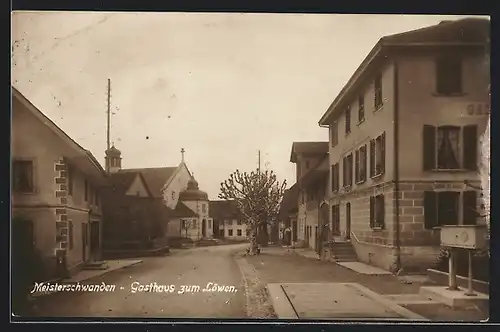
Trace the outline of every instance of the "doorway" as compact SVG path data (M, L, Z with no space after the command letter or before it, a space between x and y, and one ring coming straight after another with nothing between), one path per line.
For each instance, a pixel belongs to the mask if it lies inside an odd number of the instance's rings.
M88 230L87 223L83 223L81 224L82 250L82 261L85 262L86 262L87 258L87 253L88 235Z
M95 220L90 222L90 245L91 259L96 260L100 259L99 258L100 240L100 222Z
M346 230L345 239L348 240L350 239L351 229L351 203L348 202L346 205Z
M297 241L297 219L293 219L292 224L292 241L295 242Z
M202 237L206 237L206 221L204 218L202 221Z

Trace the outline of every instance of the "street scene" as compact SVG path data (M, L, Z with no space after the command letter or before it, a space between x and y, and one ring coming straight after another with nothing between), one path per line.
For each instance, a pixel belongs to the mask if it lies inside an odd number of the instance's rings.
M193 319L345 322L374 321L432 322L437 321L481 322L489 320L490 242L490 20L484 16L192 13L13 12L12 17L12 119L11 320L127 318L188 321Z

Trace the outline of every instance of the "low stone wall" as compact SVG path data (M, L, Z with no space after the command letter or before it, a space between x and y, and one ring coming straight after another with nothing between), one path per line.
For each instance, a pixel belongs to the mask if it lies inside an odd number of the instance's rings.
M449 284L449 273L433 269L427 269L427 274L430 280L437 284L445 286ZM489 294L489 283L479 280L473 279L473 289L478 292L486 294ZM467 289L468 287L468 277L458 276L457 274L457 285L462 288Z

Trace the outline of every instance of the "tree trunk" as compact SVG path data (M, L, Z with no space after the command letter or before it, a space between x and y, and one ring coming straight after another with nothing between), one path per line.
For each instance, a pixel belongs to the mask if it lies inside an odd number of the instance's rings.
M256 255L260 253L257 238L257 234L256 227L252 227L251 230L250 242L250 246L248 252L249 255Z

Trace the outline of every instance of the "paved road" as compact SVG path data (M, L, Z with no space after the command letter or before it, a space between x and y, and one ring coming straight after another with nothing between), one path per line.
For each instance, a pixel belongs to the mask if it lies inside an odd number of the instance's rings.
M241 250L242 245L226 245L216 247L196 248L184 250L174 250L169 256L145 258L142 263L90 280L86 284L99 284L116 285L116 290L112 292L61 292L37 300L38 306L38 315L42 317L156 317L183 318L242 318L246 317L245 304L245 290L240 271L232 255L236 251ZM175 285L174 292L133 292L133 288L139 290L139 284L144 286L156 283L158 285ZM235 292L217 292L203 291L209 283L221 285L234 286ZM200 287L199 292L185 290L184 294L179 294L183 285Z

